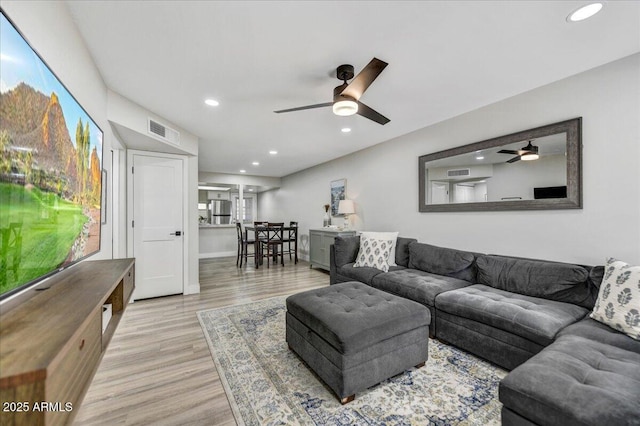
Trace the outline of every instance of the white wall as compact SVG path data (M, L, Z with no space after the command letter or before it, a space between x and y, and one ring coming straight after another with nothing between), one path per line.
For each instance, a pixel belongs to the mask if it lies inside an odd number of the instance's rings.
M186 242L188 254L187 264L188 272L188 282L185 290L185 294L194 294L200 292L199 273L199 231L197 210L198 200L198 190L197 186L198 178L198 156L191 156L187 158L188 176L188 187L187 200L189 207L189 216Z
M114 91L108 89L108 119L118 130L123 141L131 148L142 150L184 155L198 155L198 137L173 123L151 112ZM148 118L179 132L180 140L178 146L165 141L148 132Z
M199 182L225 184L234 184L251 185L269 187L279 187L281 184L281 178L250 175L241 174L243 175L200 171L198 175Z
M567 184L566 177L566 157L563 155L541 156L538 160L532 161L519 161L515 163L507 163L495 164L493 168L494 173L492 178L487 180L487 187L488 201L498 201L505 197L520 197L525 200L534 200L534 188L539 187L564 186Z
M43 59L101 129L104 133L103 166L111 177L111 151L113 135L107 121L107 89L65 5L56 1L33 1L29 2L1 1L4 11ZM89 259L91 260L112 258L112 221L108 220L107 224L102 226L101 251ZM111 217L111 210L113 193L111 185L107 185L107 200L108 218Z
M184 231L184 239L186 254L185 294L199 293L199 265L198 261L199 239L197 204L198 204L198 138L184 129L153 113L115 92L108 90L107 103L107 113L108 119L118 143L129 149L133 149L159 153L178 154L184 158L187 169L187 186L188 190L185 196L187 204L187 227ZM147 123L148 117L175 130L180 133L180 146L175 146L148 135ZM124 157L120 157L120 169L126 169L127 173L121 173L119 177L125 180L129 170L124 161ZM129 230L130 220L121 216L119 222ZM128 240L130 252L134 243ZM126 213L120 208L121 215Z
M352 221L360 230L399 231L401 235L414 237L423 242L468 250L602 265L607 255L640 265L640 53L442 122L353 154L283 178L281 189L262 194L260 198L261 210L268 216L298 218L302 233L322 225L323 205L329 202L329 182L341 178L347 178L347 197L355 200L357 215ZM579 210L434 213L418 213L418 156L568 119L583 116L583 184L584 208Z

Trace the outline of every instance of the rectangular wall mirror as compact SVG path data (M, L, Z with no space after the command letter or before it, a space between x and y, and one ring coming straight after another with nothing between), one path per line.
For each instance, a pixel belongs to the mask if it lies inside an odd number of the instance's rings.
M419 157L419 212L476 211L563 209L582 209L581 134L581 117L511 134Z

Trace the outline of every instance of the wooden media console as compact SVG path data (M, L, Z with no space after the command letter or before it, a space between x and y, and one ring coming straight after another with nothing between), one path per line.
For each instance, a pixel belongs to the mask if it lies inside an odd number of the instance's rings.
M134 259L118 259L81 262L49 278L44 285L39 286L35 295L13 309L0 312L0 425L54 425L70 423L76 413L130 299L135 285ZM104 304L111 304L112 314L103 333L103 308Z

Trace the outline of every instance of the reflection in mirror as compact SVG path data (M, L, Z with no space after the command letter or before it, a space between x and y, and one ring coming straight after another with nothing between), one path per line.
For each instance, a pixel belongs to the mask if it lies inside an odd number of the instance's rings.
M430 162L425 173L427 184L428 204L437 204L515 200L533 200L543 188L562 187L566 188L566 133L562 133L524 142L520 142L468 153ZM567 195L556 194L558 198L563 198Z
M580 118L529 130L420 157L420 211L455 211L581 208L580 143Z

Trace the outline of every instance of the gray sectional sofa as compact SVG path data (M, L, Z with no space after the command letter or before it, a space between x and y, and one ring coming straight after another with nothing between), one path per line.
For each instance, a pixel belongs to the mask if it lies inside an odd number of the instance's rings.
M605 268L469 252L420 243L414 239L398 237L395 258L397 266L390 266L388 273L369 267L354 267L359 248L359 237L337 237L330 253L330 284L357 280L375 288L419 302L428 307L431 313L430 335L459 347L512 371L500 384L499 395L503 404L502 421L504 425L567 425L640 424L640 342L587 317L594 305Z

